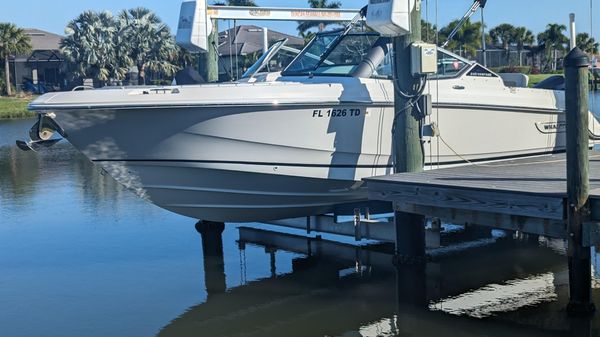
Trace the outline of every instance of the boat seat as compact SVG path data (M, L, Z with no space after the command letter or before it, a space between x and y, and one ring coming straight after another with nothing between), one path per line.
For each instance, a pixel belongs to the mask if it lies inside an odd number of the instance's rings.
M527 75L520 73L500 73L499 75L502 79L505 85L509 87L528 87L529 82L529 78Z

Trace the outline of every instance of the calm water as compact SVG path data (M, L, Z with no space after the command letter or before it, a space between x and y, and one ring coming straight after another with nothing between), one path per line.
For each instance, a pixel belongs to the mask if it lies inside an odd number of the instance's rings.
M206 239L213 243L222 238L222 244L203 245L201 238L194 228L195 220L172 214L142 201L122 188L64 142L41 153L23 153L14 146L14 140L23 137L33 121L0 122L0 337L39 337L258 336L338 336L342 337L427 336L600 336L600 320L567 320L565 313L568 275L563 241L534 238L509 239L501 232L477 231L448 226L443 238L444 249L433 251L435 258L424 270L392 268L389 247L345 244L311 238L263 225L246 226L228 225L220 238L218 231L207 234ZM595 302L600 302L600 278L594 288Z

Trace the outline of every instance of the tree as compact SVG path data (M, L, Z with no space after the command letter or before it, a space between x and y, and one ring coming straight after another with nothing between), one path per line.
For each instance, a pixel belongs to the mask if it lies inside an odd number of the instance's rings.
M504 51L507 63L510 63L510 45L515 42L515 32L516 28L510 24L504 23L490 30L489 34L492 39L493 44L497 45L501 45Z
M299 33L300 37L304 39L305 45L309 43L315 36L316 35L314 32L308 31L304 31L306 32L301 32Z
M569 41L567 37L563 34L566 30L566 25L552 23L548 24L546 30L537 36L538 44L545 53L546 63L551 63L551 67L553 71L557 70L558 51L565 50L565 46Z
M514 34L513 41L517 44L517 48L519 60L519 65L522 66L522 60L521 55L523 50L525 46L532 46L535 40L533 33L525 27L516 27L514 30Z
M180 68L175 65L179 55L179 50L169 29L156 15L146 8L137 8L121 12L117 18L107 11L98 13L91 11L86 11L70 22L66 29L66 36L61 43L61 49L69 63L72 74L77 77L91 77L102 84L112 80L120 81L124 79L128 71L132 66L136 66L139 72L139 84L145 84L146 71L149 70L169 76L173 75Z
M587 53L592 54L598 54L599 52L600 47L600 43L595 41L596 40L587 33L579 33L576 37L576 45L582 50Z
M482 35L481 22L472 23L470 20L466 20L463 26L458 31L451 42L449 42L448 49L453 50L457 50L460 55L465 53L472 57L476 56L477 49L481 47L481 37ZM444 27L439 32L439 42L444 43L450 34L458 24L460 20L454 20Z
M119 43L124 47L120 49L130 58L138 70L140 86L145 84L147 70L151 70L157 72L170 76L177 72L180 69L172 63L178 59L178 48L168 26L155 14L147 8L139 7L132 9L123 11L119 14L117 25L120 33L119 38L123 40Z
M0 23L0 59L4 59L4 73L6 92L8 96L12 96L12 91L10 81L9 59L11 55L23 54L29 52L32 48L29 37L24 30L11 23Z
M118 43L122 38L121 32L117 28L111 13L106 11L98 13L91 11L86 11L70 22L65 29L66 36L61 42L61 51L69 63L69 70L74 77L90 77L99 82L104 84L112 78L120 81L124 78L131 60L122 50L123 43Z
M424 42L431 43L436 43L436 37L437 27L431 23L426 21L422 19L421 22L422 35L422 39Z
M315 21L300 21L297 28L300 33L305 33L311 29L316 28L320 31L324 31L328 25L334 24L334 22L328 21L321 21L323 22ZM330 9L337 9L342 6L341 2L337 1L321 0L307 0L311 8Z

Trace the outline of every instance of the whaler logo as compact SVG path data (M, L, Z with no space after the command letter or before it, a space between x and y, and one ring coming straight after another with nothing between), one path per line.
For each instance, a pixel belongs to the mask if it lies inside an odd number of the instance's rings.
M538 131L544 134L553 134L557 133L566 132L566 122L539 122L535 124Z

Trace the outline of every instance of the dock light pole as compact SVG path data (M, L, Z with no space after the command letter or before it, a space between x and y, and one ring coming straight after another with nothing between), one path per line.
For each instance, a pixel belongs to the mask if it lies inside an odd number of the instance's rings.
M421 0L416 0L410 15L410 34L393 37L395 79L394 83L395 89L395 112L396 116L394 124L393 142L394 146L394 168L396 173L411 172L419 172L423 170L424 156L421 140L421 117L414 105L416 98L408 98L406 93L416 95L421 85L421 79L413 76L411 69L411 44L421 40ZM423 216L401 212L395 212L396 240L396 255L401 260L408 257L417 258L425 256L425 222Z
M569 15L570 21L569 29L570 37L570 42L569 40L570 49L572 49L576 47L576 28L575 15L576 14L572 13Z
M591 253L589 248L583 246L583 224L590 217L589 206L589 134L589 109L588 105L589 93L588 72L589 60L587 55L580 49L575 46L566 57L564 61L565 71L565 83L567 143L567 175L568 235L568 255L570 298L568 309L569 314L586 314L596 311L591 296Z

